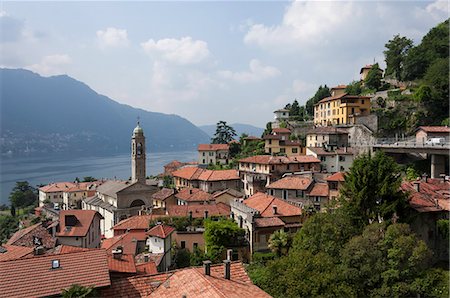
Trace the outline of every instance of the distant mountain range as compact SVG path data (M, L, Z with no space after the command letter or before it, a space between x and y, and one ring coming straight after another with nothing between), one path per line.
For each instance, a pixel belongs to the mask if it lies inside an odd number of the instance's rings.
M248 135L260 137L264 131L264 129L262 128L256 127L251 125L238 123L233 123L235 124L227 124L230 126L234 128L237 134L236 140L237 139L244 133L248 134ZM199 126L199 128L203 130L208 136L213 137L216 131L216 124L212 124L214 125L207 125Z
M30 71L21 69L0 69L1 94L0 98L1 116L1 131L0 142L2 154L43 153L69 153L92 154L125 153L129 152L131 135L136 123L138 115L145 133L148 151L169 151L196 150L197 144L209 142L209 136L203 131L187 120L179 116L146 111L122 104L97 93L85 84L65 75L48 77L43 77Z

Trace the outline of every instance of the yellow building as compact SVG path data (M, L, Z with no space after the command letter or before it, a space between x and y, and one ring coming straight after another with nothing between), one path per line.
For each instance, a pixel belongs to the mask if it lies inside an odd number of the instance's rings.
M318 126L345 125L350 125L355 124L355 117L370 115L370 97L347 95L345 92L345 86L341 85L331 89L332 96L320 100L314 107L314 124Z
M372 68L373 65L371 64L367 65L365 65L365 66L361 68L360 73L361 77L361 81L365 81L365 78L366 80L368 74ZM382 75L383 71L384 70L380 69L379 70L381 73Z
M270 134L264 136L263 138L265 141L265 153L274 155L279 154L283 154L288 156L305 155L305 149L300 142L288 140L291 133L290 129L284 128L274 128Z

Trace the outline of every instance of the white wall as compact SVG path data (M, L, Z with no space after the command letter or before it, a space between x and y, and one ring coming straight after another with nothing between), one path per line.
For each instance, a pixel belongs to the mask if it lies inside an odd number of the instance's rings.
M164 239L162 239L158 237L150 237L148 238L146 243L149 248L149 252L154 253L164 253Z

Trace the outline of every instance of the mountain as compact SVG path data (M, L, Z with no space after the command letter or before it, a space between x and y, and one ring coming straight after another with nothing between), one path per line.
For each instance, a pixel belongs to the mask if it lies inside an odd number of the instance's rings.
M195 150L198 143L209 142L209 137L204 132L187 120L179 116L146 111L122 104L97 93L85 84L65 75L44 77L30 71L21 69L0 69L1 94L0 98L1 114L1 137L0 141L2 154L7 153L19 154L24 152L49 153L105 154L112 153L117 154L129 152L131 135L138 117L145 132L147 147L150 151L170 151Z
M243 134L241 133L245 133L249 135L254 136L260 137L264 131L264 129L262 128L256 127L251 125L238 123L233 123L235 124L228 125L234 128L237 134L237 138ZM213 137L216 131L216 126L215 124L213 125L207 125L199 126L199 128L205 132L208 136Z

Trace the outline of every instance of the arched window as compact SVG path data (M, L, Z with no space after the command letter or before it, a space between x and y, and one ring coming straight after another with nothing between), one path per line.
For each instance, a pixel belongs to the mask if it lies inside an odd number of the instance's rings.
M141 206L146 204L142 201L143 200L138 199L136 200L135 200L131 203L130 207L136 207Z
M137 154L139 157L142 153L142 143L138 143L137 146Z

